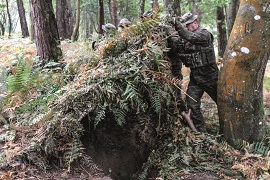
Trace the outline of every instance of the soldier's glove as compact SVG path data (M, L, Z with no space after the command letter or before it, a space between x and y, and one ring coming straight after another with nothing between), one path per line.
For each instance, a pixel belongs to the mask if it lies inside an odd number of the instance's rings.
M186 37L190 35L188 34L192 33L188 31L184 24L181 23L181 21L176 21L175 24L175 28L178 32L178 34L182 37Z
M179 32L180 31L181 32L185 30L187 28L185 27L184 26L180 21L175 21L175 29Z

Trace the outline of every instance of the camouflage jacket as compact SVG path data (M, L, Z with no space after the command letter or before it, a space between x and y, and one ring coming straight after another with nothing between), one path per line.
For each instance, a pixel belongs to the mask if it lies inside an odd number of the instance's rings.
M208 31L204 28L200 27L193 32L186 30L181 24L175 27L178 31L179 36L184 38L184 49L178 54L179 58L185 65L185 66L190 67L191 71L190 78L195 80L198 84L202 83L206 83L210 82L217 81L218 75L218 68L216 62L213 44L213 35Z
M182 67L182 63L179 59L179 54L184 52L184 39L180 37L178 33L174 28L170 26L166 26L165 29L166 29L167 41L168 46L170 49L170 50L167 55L171 62L171 71L173 76L178 78L179 79L183 79L182 73L181 71Z

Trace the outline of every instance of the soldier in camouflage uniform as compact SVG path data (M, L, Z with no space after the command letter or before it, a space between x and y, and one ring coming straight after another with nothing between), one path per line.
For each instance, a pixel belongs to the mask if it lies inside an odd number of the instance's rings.
M179 53L179 58L187 68L188 66L191 70L190 77L190 81L188 87L187 94L193 98L188 97L186 98L188 107L191 111L191 118L197 130L202 132L206 132L205 122L204 122L200 107L201 105L201 99L204 92L206 92L217 104L217 91L218 69L216 62L213 44L213 35L208 31L204 28L199 26L197 19L197 15L193 15L192 13L186 13L181 17L180 21L175 20L175 28L180 36L185 39L184 47L184 51Z

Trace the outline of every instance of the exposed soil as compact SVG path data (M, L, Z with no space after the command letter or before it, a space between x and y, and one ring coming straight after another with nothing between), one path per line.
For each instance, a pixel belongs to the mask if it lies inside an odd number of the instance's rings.
M85 132L84 136L82 137L82 141L84 145L86 154L90 155L95 163L103 170L104 174L109 176L116 180L124 180L131 179L133 174L139 170L143 163L145 163L155 143L154 142L156 137L154 129L148 131L148 138L153 142L146 142L141 140L140 134L142 131L135 121L130 120L123 126L116 125L116 123L112 120L106 120L105 123L101 122L95 130L92 124L89 124L88 118L84 118L82 123L84 124Z

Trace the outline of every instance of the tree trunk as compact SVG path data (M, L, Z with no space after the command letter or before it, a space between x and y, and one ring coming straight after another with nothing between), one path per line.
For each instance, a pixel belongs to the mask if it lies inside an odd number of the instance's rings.
M226 14L227 14L226 18L227 26L228 35L230 35L233 25L235 21L236 16L239 6L240 0L230 0L229 3Z
M5 30L4 25L1 21L0 23L0 35L4 36Z
M179 16L181 15L180 6L180 0L164 0L164 8L165 12L173 16Z
M223 7L218 6L217 8L216 15L217 24L218 38L217 37L218 41L218 55L221 57L223 57L225 49L226 49L227 41L227 36L225 22L225 16Z
M84 12L85 26L85 39L86 41L89 40L91 32L90 31L90 25L91 27L89 13L86 9Z
M12 27L12 22L10 13L9 8L8 0L6 0L6 4L7 12L9 23L9 32L8 30L9 34L8 37L12 36L11 35Z
M201 3L200 2L200 0L191 0L191 4L193 11L192 9L192 13L198 15L197 21L198 20L200 23L201 19L201 11L197 5L197 2Z
M31 15L34 28L34 32L35 40L37 51L37 56L39 56L41 60L41 65L44 66L47 62L51 60L56 61L62 56L62 52L58 45L60 45L59 36L57 28L57 25L54 13L53 11L52 0L41 0L43 1L35 0L30 0L30 3Z
M63 39L71 39L73 28L73 22L72 15L71 4L70 0L57 0L56 3L56 13L57 25L59 33L60 38Z
M29 15L30 19L30 28L29 26L30 29L29 31L30 35L30 39L32 43L34 40L34 27L32 19L33 19L30 11ZM29 3L31 3L30 0Z
M143 14L145 10L145 0L140 0L139 3L138 15L139 19Z
M153 5L153 9L156 9L159 5L158 0L154 0Z
M104 18L104 7L103 0L98 0L98 30L99 34L103 34L102 24L103 26L105 21Z
M267 5L264 0L258 0L250 1L242 0L228 43L224 56L224 64L221 70L218 85L218 106L221 132L229 143L233 144L234 140L239 139L251 142L254 141L259 141L264 136L263 128L265 124L263 104L263 80L266 66L270 51L270 33L269 29L270 25L270 14L265 9Z
M111 20L113 24L117 27L118 22L117 21L117 9L116 0L110 0L109 3L110 10Z
M72 35L71 40L72 38L72 42L78 41L77 40L79 35L79 31L80 17L80 0L77 0L76 3L76 21Z
M20 22L22 34L23 37L28 37L29 35L28 27L25 14L25 10L24 5L22 0L17 0L17 4L20 20Z

